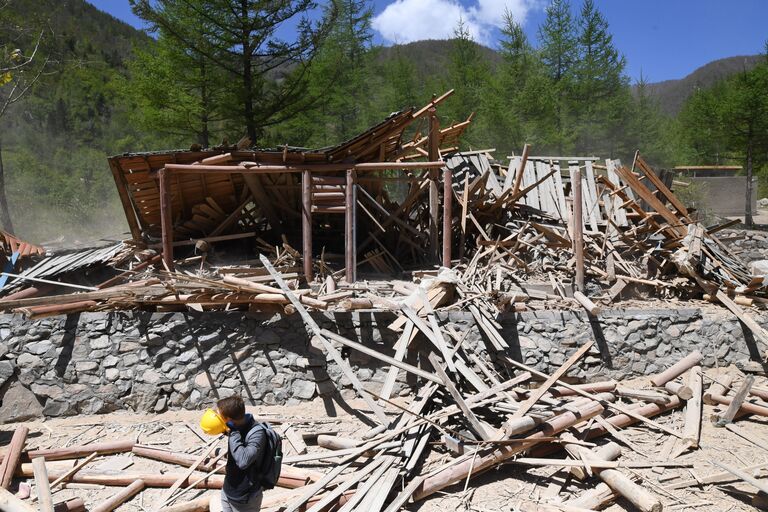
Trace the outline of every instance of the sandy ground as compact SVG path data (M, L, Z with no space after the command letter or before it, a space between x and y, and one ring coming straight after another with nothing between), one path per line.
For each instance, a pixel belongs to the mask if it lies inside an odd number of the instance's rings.
M623 469L642 478L644 487L661 499L665 510L737 511L754 509L741 492L756 492L751 485L741 482L701 486L693 485L684 489L669 490L665 487L684 480L695 479L723 471L708 462L713 459L737 468L765 463L766 469L751 472L752 476L765 477L768 465L768 418L750 417L739 420L736 424L738 430L752 437L757 443L751 443L728 429L714 427L708 418L718 410L705 405L701 445L699 450L685 452L673 460L686 466L658 469ZM29 449L71 446L111 440L133 439L142 444L198 455L209 438L200 433L197 423L200 415L199 411L177 411L154 415L142 415L123 412L97 416L82 416L25 423L30 428ZM418 503L409 505L408 510L427 512L462 510L482 512L519 510L521 503L565 501L596 485L599 481L594 477L583 484L569 477L567 472L554 467L531 467L510 463L472 479L466 492L463 485L457 485ZM292 407L280 406L250 408L253 413L273 419L276 423L287 420L300 432L336 432L344 436L359 438L369 429L354 414L366 408L361 401L326 403L319 399L313 402ZM676 438L643 426L632 426L622 432L642 454L624 446L622 461L669 461L680 445ZM87 466L87 470L118 470L126 473L159 472L182 473L183 468L145 459L128 454L97 457ZM114 493L115 489L73 484L54 493L54 502L73 497L82 497L89 509ZM148 489L122 506L120 510L154 511L167 491L163 489ZM678 431L682 429L683 408L656 418L659 422ZM436 465L449 457L436 445L426 465ZM3 425L0 429L0 444L6 444L15 425ZM606 510L614 511L632 510L632 506L620 500ZM330 470L332 464L304 466L323 472ZM191 491L179 501L201 496L201 492ZM648 386L644 378L629 383L635 387ZM710 376L723 371L738 371L733 368L707 371ZM766 378L758 377L756 384L766 386ZM289 444L285 443L287 454L292 454ZM310 452L323 449L310 445ZM33 486L33 479L22 480ZM407 396L400 403L408 404ZM393 416L397 411L390 406Z

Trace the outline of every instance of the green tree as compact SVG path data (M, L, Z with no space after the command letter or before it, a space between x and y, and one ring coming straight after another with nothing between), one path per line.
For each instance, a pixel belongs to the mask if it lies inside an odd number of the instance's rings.
M483 116L487 111L483 108L487 87L491 74L489 67L480 54L477 43L473 40L466 24L460 19L455 29L448 65L447 74L448 83L456 92L443 108L442 123L464 121L474 112L480 112L471 130L464 136L464 141L469 144L487 144L490 127L487 122L489 118Z
M203 147L209 147L212 136L221 127L223 116L220 106L225 99L226 83L220 69L211 66L204 56L193 51L183 51L161 28L157 43L134 51L134 57L128 64L128 75L123 82L122 93L134 106L131 118L140 128L152 132L160 132L177 137L180 143L187 143L190 137Z
M541 58L551 82L551 92L554 127L552 131L552 137L548 142L556 150L562 153L571 146L573 137L567 128L569 121L572 80L573 69L578 57L577 46L576 26L571 13L570 5L567 0L554 0L546 9L546 18L538 30L540 45L539 51Z
M635 85L630 121L626 128L627 134L627 145L629 149L639 149L645 157L657 162L667 162L671 155L671 151L668 134L668 127L669 121L662 113L657 100L651 94L648 89L648 84L642 73Z
M577 129L576 150L582 152L593 152L613 156L617 150L620 136L630 100L628 80L624 73L626 63L625 59L614 46L612 36L609 32L607 21L594 4L594 0L585 0L578 21L579 28L578 39L578 59L574 67L573 99L575 103L574 108Z
M373 36L371 28L372 8L368 0L337 0L325 7L326 17L335 16L335 22L330 29L309 69L307 94L316 100L313 107L287 123L288 133L298 135L297 140L305 145L318 146L334 144L347 139L367 127L370 107L371 67L371 41ZM285 137L286 131L284 127L278 127L277 131Z
M754 223L751 215L752 181L755 169L768 163L768 64L762 64L749 71L745 70L707 90L698 91L687 100L679 117L679 130L689 155L699 163L720 163L721 159L741 162L746 171L747 183L745 194L745 224L750 226Z
M157 30L162 29L182 50L196 53L203 57L211 69L218 69L230 77L234 98L229 105L231 118L242 122L252 143L256 144L262 137L266 128L291 118L310 107L313 101L306 93L308 68L332 24L333 16L326 16L319 22L313 23L306 14L317 6L312 0L289 0L278 2L264 0L130 0L134 12ZM282 38L281 34L293 34L289 39Z
M0 3L0 123L10 107L28 96L42 75L48 63L48 58L40 54L43 37L48 31L44 28L29 29L36 25L40 28L43 24L37 20L17 19L8 8L10 2ZM6 180L2 149L2 134L4 130L0 130L0 222L4 229L13 232L13 226L6 194Z

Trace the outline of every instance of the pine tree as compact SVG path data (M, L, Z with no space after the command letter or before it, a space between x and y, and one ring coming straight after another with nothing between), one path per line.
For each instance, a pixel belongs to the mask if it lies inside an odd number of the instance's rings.
M487 144L488 140L485 136L493 128L489 127L484 107L490 74L490 69L480 54L477 43L473 40L465 23L460 19L454 31L454 37L448 63L448 85L456 91L442 111L441 121L444 125L450 122L458 122L466 120L473 112L478 113L477 121L473 124L471 131L466 134L463 141L469 144Z
M545 64L553 81L557 83L568 77L577 58L577 50L576 29L568 0L554 0L546 9L546 19L539 28L540 51L542 60Z
M629 126L625 127L628 133L627 142L628 149L639 149L645 158L657 162L666 162L670 156L670 145L666 136L668 120L661 112L658 101L651 94L648 89L648 84L642 73L635 85Z
M550 82L541 84L550 96L553 126L548 137L547 144L558 152L562 153L569 149L572 144L573 135L568 128L570 115L572 78L573 70L577 57L577 49L576 26L571 13L570 5L567 0L553 0L546 10L546 18L538 30L540 45L539 52Z
M594 4L594 0L585 0L579 17L578 50L578 60L573 69L574 73L573 95L577 130L576 151L597 153L613 156L618 149L618 139L630 99L628 84L628 80L624 74L626 63L625 59L614 46L612 36L608 30L608 23Z
M203 147L209 147L213 138L221 131L223 115L221 105L224 100L227 83L221 70L210 65L202 54L191 51L183 51L161 28L157 43L147 48L139 48L134 51L134 57L128 64L128 77L123 81L121 89L125 98L135 106L131 118L141 128L151 132L158 132L176 136L181 144L189 144L190 137Z
M130 0L136 14L150 23L154 30L163 29L183 51L190 51L201 55L209 66L229 75L234 95L233 101L229 105L231 118L241 120L253 145L257 144L267 127L291 118L310 107L314 99L307 96L307 73L320 45L330 29L334 12L314 24L305 14L317 6L312 0L288 0L277 2L260 0ZM287 24L296 24L290 31L281 31ZM283 33L293 34L292 39L281 39Z

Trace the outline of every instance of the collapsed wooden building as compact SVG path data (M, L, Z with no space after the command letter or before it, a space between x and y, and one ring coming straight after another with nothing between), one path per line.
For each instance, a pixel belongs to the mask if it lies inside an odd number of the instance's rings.
M767 393L748 376L738 382L735 375L713 378L705 394L701 352L694 351L634 388L611 380L576 384L566 375L588 358L602 355L595 339L572 348L551 373L545 373L515 356L498 320L504 312L575 309L597 322L604 308L629 296L722 303L763 344L768 335L750 311L768 300L766 277L754 274L716 234L729 225L705 226L674 192L671 176L656 172L638 153L629 167L614 159L578 156L536 156L526 144L521 153L497 162L491 150L459 151L459 139L472 120L442 126L437 109L450 92L417 109L402 110L349 141L330 148L257 150L240 147L121 155L108 159L133 238L112 246L45 257L21 270L2 291L0 309L33 318L82 312L137 309L155 311L255 311L297 316L324 360L337 366L366 410L359 412L372 427L353 440L319 434L311 423L303 433L288 424L283 431L291 450L281 485L292 490L269 496L266 503L278 510L396 510L446 489L504 464L554 466L580 481L603 480L579 495L520 505L522 510L588 510L602 508L621 496L639 510L660 512L663 502L684 503L672 490L742 479L765 493L765 486L740 469L724 466L725 473L660 486L628 469L691 467L677 456L702 447L703 404L724 408L714 418L725 426L750 415L768 416ZM212 507L211 492L183 502L180 496L221 487L224 454L213 456L218 440L196 447L196 456L123 442L24 451L27 433L20 427L3 456L0 487L7 487L15 471L35 480L43 503L47 481L126 487L96 509L112 510L147 487L168 488L156 507L167 512L205 511ZM396 318L385 327L398 337L393 346L370 348L318 323L312 311L388 311ZM93 458L121 452L186 467L184 474L105 474L80 470ZM675 439L675 456L650 458L621 429L637 424ZM360 352L390 368L385 380L376 391L362 384L344 353ZM465 344L466 335L439 316L449 310L467 311L482 334L483 350ZM402 372L415 379L414 393L399 403L392 394L395 381ZM45 459L86 458L68 470L46 465ZM96 273L75 283L77 273L94 267L110 269L109 275ZM622 444L633 459L616 461L623 449L614 442L598 444L606 436ZM24 510L29 507L0 491L0 497ZM239 245L242 252L227 254L226 245ZM749 499L759 504L764 494L751 492ZM67 510L81 510L83 503L65 504ZM65 295L55 286L79 288ZM319 445L308 451L305 439Z

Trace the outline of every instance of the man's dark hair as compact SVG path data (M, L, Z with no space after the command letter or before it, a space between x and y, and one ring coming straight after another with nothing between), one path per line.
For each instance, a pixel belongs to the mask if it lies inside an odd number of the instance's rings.
M245 406L243 400L240 396L232 396L219 400L217 403L217 407L221 415L225 416L228 419L234 420L236 421L242 419L245 415Z

